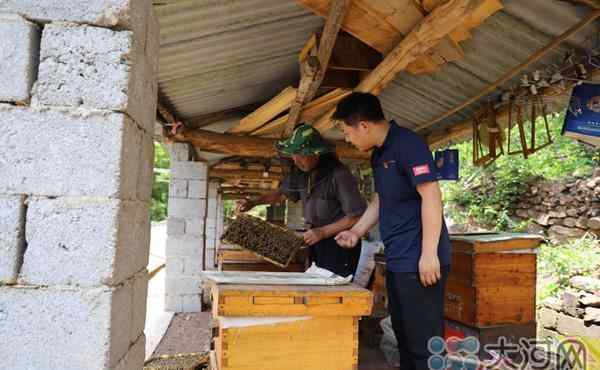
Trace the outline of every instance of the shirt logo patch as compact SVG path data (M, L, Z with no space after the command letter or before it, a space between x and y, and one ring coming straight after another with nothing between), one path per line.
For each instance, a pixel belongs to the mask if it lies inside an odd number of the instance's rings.
M393 160L391 160L387 161L386 159L384 162L383 160L383 165L385 169L388 169L392 163L393 164L397 162Z
M429 164L425 164L425 165L415 166L412 168L414 176L418 176L430 174Z

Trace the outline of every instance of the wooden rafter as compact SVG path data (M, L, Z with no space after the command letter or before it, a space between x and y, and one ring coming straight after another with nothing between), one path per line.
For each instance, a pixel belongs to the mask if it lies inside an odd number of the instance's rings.
M302 108L306 103L312 100L315 95L325 76L333 48L344 17L350 4L350 0L333 0L330 8L328 17L322 34L320 38L316 56L310 56L301 62L301 78L295 99L290 108L289 117L284 132L284 136L288 136L300 119Z
M460 111L483 98L493 92L527 68L541 59L556 48L564 41L572 36L584 28L600 16L600 11L593 11L580 22L569 29L546 45L546 46L530 56L526 61L517 66L512 69L499 79L486 87L477 94L463 103L451 109L430 121L417 127L417 130L422 130L428 128Z
M290 108L290 106L296 95L296 89L292 87L287 87L280 93L269 101L241 120L239 124L228 131L228 133L242 134L251 132L257 129L281 113Z
M306 105L301 112L301 121L310 121L320 116L342 99L351 93L351 90L343 89L336 89L314 100ZM281 130L289 119L289 115L284 115L282 117L272 121L259 129L252 132L252 135L260 136L264 136L277 133Z
M182 142L187 142L203 151L232 155L265 158L274 158L279 155L275 147L277 140L274 139L224 134L198 129L188 129L181 126L172 137L175 141ZM344 142L335 142L337 155L341 158L363 160L369 159L369 153L361 152Z
M342 26L344 30L382 53L386 54L419 24L426 17L427 13L445 1L431 1L397 0L392 1L386 0L353 0ZM470 37L469 27L464 27L457 34L449 33L426 53L420 55L406 67L407 71L414 74L429 74L439 70L440 66L446 63L462 59L464 54L459 42ZM320 16L325 16L330 0L297 0L302 4ZM482 10L490 11L485 17L492 14L501 8L500 0L488 0L483 3ZM483 11L479 14L484 16Z
M377 95L382 91L389 82L393 80L398 73L403 70L419 56L425 53L429 50L459 25L469 18L472 14L484 0L451 0L438 7L405 37L366 78L362 80L355 90L365 92L370 92ZM313 125L322 132L332 129L333 125L330 118L335 109L332 109Z
M568 1L572 3L584 5L596 10L600 9L600 0L562 0L564 1Z
M212 170L208 173L210 178L244 180L255 180L266 181L281 180L284 176L280 173L275 173L263 171L255 170Z

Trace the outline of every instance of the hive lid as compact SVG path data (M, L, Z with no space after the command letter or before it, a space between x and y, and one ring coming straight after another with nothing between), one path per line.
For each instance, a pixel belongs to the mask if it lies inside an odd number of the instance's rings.
M474 253L491 253L507 251L528 250L537 248L544 239L539 235L523 233L473 233L471 234L451 234L450 237L452 244L453 252Z

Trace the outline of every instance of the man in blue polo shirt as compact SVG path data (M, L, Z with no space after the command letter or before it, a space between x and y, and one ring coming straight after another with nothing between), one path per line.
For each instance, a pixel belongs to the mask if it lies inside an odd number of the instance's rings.
M374 149L371 160L375 184L376 195L361 218L350 230L339 233L335 239L341 247L351 248L379 221L381 233L385 248L387 274L386 279L392 325L398 342L402 370L427 370L429 357L428 342L432 337L443 337L443 314L444 290L450 263L450 242L443 216L441 192L435 176L433 158L424 140L410 130L399 126L393 121L388 122L385 118L378 98L369 93L353 93L340 102L332 118L342 122L341 127L347 140L363 151Z

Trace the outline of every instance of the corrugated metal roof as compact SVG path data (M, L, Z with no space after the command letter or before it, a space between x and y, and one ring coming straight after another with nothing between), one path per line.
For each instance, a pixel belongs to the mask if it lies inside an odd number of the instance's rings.
M444 65L436 74L415 76L407 73L400 74L384 91L381 97L385 110L401 125L416 129L476 95L487 86L505 75L508 71L522 63L532 54L541 49L555 38L580 21L589 10L556 0L503 0L505 8L486 20L484 24L472 31L473 37L461 44L465 54L465 59ZM591 25L565 42L560 47L549 53L539 62L534 64L506 85L508 87L514 86L525 73L544 69L561 60L567 51L584 45L591 34L597 31L598 23ZM426 133L441 129L466 120L479 108L480 103L476 103L422 131ZM496 98L502 91L491 94L491 98Z
M297 55L311 33L321 29L324 21L292 0L154 0L161 27L161 42L159 82L162 94L182 117L186 118L268 100L286 86L298 84ZM481 26L472 31L473 38L461 44L466 54L463 60L445 65L435 74L418 76L402 73L386 88L381 97L386 112L400 124L415 129L467 100L582 19L589 10L556 0L503 0L505 8L490 18ZM567 49L583 45L589 35L598 30L596 22L527 70L542 69L560 60ZM424 133L463 121L469 117L479 104L473 105L423 131Z
M162 93L181 116L186 118L268 100L286 86L297 83L298 75L297 55L311 33L320 29L324 21L292 0L188 0L168 2L162 6L155 0L155 6L161 28L159 83Z

